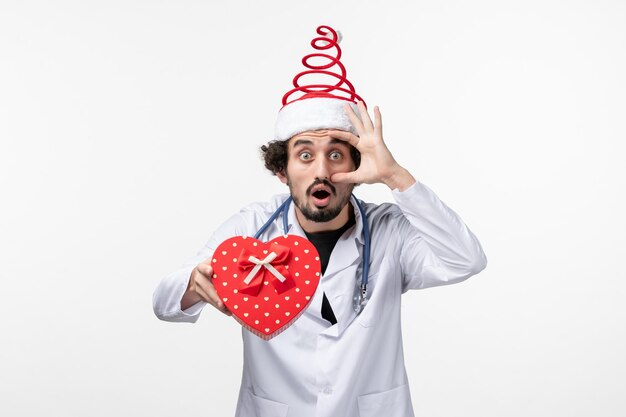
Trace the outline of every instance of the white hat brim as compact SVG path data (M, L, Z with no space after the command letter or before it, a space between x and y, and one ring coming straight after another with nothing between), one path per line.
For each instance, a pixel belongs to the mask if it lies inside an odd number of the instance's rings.
M315 97L298 100L290 103L286 105L279 111L275 127L275 140L285 141L298 134L307 131L323 129L337 129L357 134L344 107L346 103L350 104L356 115L359 117L359 111L357 105L347 100L325 97Z

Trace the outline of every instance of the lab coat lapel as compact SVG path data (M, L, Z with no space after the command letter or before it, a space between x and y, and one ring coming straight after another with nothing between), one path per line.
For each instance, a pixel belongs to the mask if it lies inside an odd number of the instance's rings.
M353 296L359 277L356 276L359 263L362 259L363 245L363 239L362 235L363 225L361 216L353 196L350 201L355 212L355 226L350 233L341 237L333 250L327 268L309 308L314 308L316 312L321 310L322 296L325 291L337 320L337 324L328 328L322 333L332 336L339 336L356 316L353 307ZM295 205L291 203L288 214L289 233L307 238L298 221L295 212Z
M362 232L363 228L362 219L354 198L351 196L351 202L355 215L355 226L349 234L341 237L334 248L327 268L323 278L324 289L337 319L337 325L329 328L323 333L334 336L340 336L356 316L353 306L353 298L358 280L357 273L359 265L362 260L363 246Z
M287 234L300 236L305 239L308 239L305 233L298 222L295 211L295 205L292 200L287 214L288 224L288 230ZM322 277L313 297L306 310L316 317L321 317L321 311L323 299L323 286L321 285ZM276 220L280 225L280 230L282 230L283 221L281 216Z

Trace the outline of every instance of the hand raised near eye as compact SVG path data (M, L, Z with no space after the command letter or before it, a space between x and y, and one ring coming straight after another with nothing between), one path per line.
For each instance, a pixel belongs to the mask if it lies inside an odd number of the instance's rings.
M361 153L361 162L359 168L354 171L345 173L334 173L330 181L340 183L370 184L377 183L384 183L392 189L398 188L402 190L413 184L415 180L412 175L397 163L383 140L382 127L382 117L378 106L374 106L374 123L371 119L363 102L357 103L361 118L357 117L350 105L346 104L345 109L358 135L349 132L337 130L330 130L328 135L347 142L356 148Z

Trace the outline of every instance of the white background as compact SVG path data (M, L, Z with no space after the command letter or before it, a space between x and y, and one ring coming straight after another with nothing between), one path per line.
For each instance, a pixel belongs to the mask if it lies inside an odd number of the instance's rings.
M257 148L272 137L276 112L319 24L328 24L343 31L343 60L351 80L370 106L380 105L386 141L396 158L462 216L482 242L490 263L485 271L462 284L408 293L403 298L404 347L415 410L418 417L623 416L626 412L625 267L626 247L624 141L626 137L626 3L619 1L364 1L269 2L149 1L0 1L0 416L232 416L241 377L241 335L237 322L208 308L196 325L162 323L152 314L151 295L160 279L196 253L218 225L241 206L287 190L262 167ZM384 186L361 186L356 196L374 202L392 201Z

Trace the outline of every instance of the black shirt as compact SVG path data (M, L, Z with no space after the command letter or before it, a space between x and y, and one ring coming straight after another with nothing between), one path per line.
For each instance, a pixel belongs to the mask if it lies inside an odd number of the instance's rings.
M315 247L320 257L322 276L327 268L332 251L338 240L343 234L347 230L356 223L353 210L350 210L350 217L346 224L337 230L312 233L305 232L308 239ZM331 306L324 292L322 306L322 317L334 325L337 321Z

